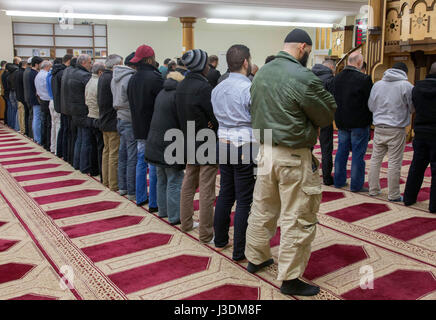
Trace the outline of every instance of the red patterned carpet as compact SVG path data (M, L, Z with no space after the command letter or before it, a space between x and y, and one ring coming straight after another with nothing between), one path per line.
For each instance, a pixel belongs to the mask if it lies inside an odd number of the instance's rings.
M303 299L281 295L279 290L280 282L276 281L277 265L270 266L256 276L245 271L245 266L231 262L231 247L220 254L213 250L213 246L200 245L197 230L184 234L161 219L105 188L97 181L76 171L69 165L22 136L1 125L0 137L0 299L47 299L224 299L228 300ZM425 180L418 204L413 209L387 202L386 191L378 199L328 187L324 188L318 231L312 249L312 254L304 278L321 286L321 293L312 299L436 299L436 216L427 213L430 176ZM369 274L373 276L373 289L360 289L361 277ZM407 147L402 175L405 182L413 151ZM272 254L277 258L280 239L280 227L271 242ZM386 179L386 163L381 177ZM383 188L387 181L382 180ZM198 200L195 204L198 211Z

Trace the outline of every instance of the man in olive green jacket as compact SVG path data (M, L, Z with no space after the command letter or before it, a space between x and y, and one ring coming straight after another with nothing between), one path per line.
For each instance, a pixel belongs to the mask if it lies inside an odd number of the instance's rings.
M274 263L271 254L269 242L276 232L277 224L280 217L281 237L278 264L278 280L283 281L281 291L285 294L311 296L319 294L319 288L308 284L298 279L304 272L311 253L311 243L315 237L317 220L316 215L319 209L322 191L319 170L319 162L312 154L312 149L317 141L319 129L332 124L337 106L332 95L324 89L323 84L306 66L313 42L304 30L296 29L286 37L284 48L271 63L267 64L258 72L251 88L252 102L251 111L253 128L260 133L259 174L256 183L252 208L248 223L245 257L249 260L248 271L254 273L265 267Z

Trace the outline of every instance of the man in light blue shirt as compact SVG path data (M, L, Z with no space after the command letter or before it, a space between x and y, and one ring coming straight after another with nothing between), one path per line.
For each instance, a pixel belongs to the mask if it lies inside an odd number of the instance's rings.
M233 260L240 262L245 261L245 239L248 217L252 201L255 182L254 170L255 166L251 156L255 141L251 125L250 104L251 98L250 94L251 82L248 76L251 72L251 57L249 48L242 45L234 45L227 51L227 62L230 72L229 77L218 85L212 92L212 102L214 114L219 124L218 135L219 140L217 148L217 156L219 160L221 177L220 182L220 191L216 206L214 222L215 239L214 237L215 246L221 251L230 246L228 233L230 224L232 208L236 200L236 210L234 218L234 231Z
M52 65L50 61L46 60L41 63L41 68L38 74L35 78L35 84L36 92L38 96L40 101L41 111L40 117L41 121L41 145L48 151L50 151L51 141L51 119L49 107L50 102L51 98L49 94L47 83L47 77Z

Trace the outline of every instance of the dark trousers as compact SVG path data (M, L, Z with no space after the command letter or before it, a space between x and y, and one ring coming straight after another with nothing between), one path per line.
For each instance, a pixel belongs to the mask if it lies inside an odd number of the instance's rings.
M227 158L222 165L224 158L220 158L220 192L217 201L214 219L215 245L218 248L223 248L229 243L229 231L232 208L236 200L236 209L234 217L234 237L233 258L236 262L245 259L245 250L247 222L253 198L253 194L255 183L255 177L254 173L255 165L251 156L244 153L242 147L238 148L231 144L226 144L219 142L217 156L224 151L222 150L227 150ZM235 161L230 161L231 149L238 155L238 164L231 164ZM248 164L243 163L242 158L250 160Z
M40 100L41 106L41 144L44 148L45 150L50 151L51 137L51 117L49 109L49 105L50 101L46 101Z
M68 128L68 118L66 115L62 114L61 115L61 120L60 127L57 140L57 153L58 157L66 159L65 158L65 156L63 152L64 150L64 143L66 143L63 138L64 136L64 132L65 128ZM66 151L65 154L67 154Z
M65 124L63 128L62 141L63 155L63 159L71 164L70 161L70 142L71 138L70 137L71 117L65 115Z
M333 150L333 125L329 126L321 129L319 138L321 147L322 157L322 165L323 179L325 184L333 184L332 174L333 164L333 156L332 158Z
M8 125L8 115L9 103L9 99L5 97L7 96L2 96L5 102L4 117L4 124L7 125Z
M104 145L103 137L102 133L99 129L95 128L89 130L91 130L91 155L90 159L91 167L91 173L90 171L91 176L95 176L100 175L101 180L102 178L101 170L102 168L102 156Z
M410 167L404 195L404 203L408 206L415 204L417 202L417 198L423 182L425 172L429 164L431 165L431 174L432 172L431 186L429 210L432 213L436 213L436 140L418 139L413 140L414 154L412 162Z
M77 135L77 126L73 121L71 116L67 116L67 126L66 126L64 131L63 132L64 148L63 152L67 152L66 156L64 156L64 160L71 164L72 166L74 163L74 151Z
M34 138L33 133L33 106L27 102L28 110L28 122L29 130L28 137L32 139Z
M26 102L22 102L24 107L25 115L24 114L25 128L25 135L28 136L29 136L30 130L29 122L30 112L28 104Z
M81 173L87 174L91 172L91 155L92 151L91 138L92 134L91 133L91 129L86 127L77 127L77 136L75 144L74 153L74 168L81 171Z

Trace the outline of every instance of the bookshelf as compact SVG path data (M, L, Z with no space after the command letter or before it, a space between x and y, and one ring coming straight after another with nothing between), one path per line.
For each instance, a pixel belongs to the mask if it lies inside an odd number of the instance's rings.
M13 38L14 55L23 58L27 58L37 55L43 58L61 58L66 54L71 54L75 56L85 53L90 55L93 59L97 61L106 59L108 54L107 25L103 24L74 24L72 29L62 29L59 23L19 22L12 22Z

